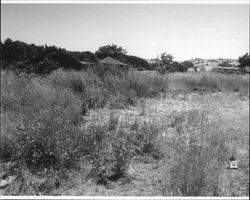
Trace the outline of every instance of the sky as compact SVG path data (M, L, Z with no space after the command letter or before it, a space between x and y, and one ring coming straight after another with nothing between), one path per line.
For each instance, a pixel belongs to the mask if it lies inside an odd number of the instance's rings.
M101 46L114 43L126 49L129 55L133 55L148 59L155 57L163 52L171 53L177 61L182 61L197 57L202 58L233 58L235 59L249 51L249 4L160 4L98 4L1 4L1 40L3 41L8 38L38 45L52 45L74 51L88 51L95 52Z

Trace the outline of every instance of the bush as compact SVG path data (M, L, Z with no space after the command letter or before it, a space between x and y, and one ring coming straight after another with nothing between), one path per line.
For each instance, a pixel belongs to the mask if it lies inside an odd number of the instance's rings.
M1 149L1 155L3 159L23 160L31 170L39 170L43 168L57 167L65 162L62 156L65 155L62 151L73 151L72 147L68 144L64 143L66 138L74 138L74 135L79 133L77 127L80 117L80 110L81 104L80 100L75 97L73 93L66 89L55 89L45 78L33 77L32 75L20 76L16 78L11 74L4 79L2 102L1 105L4 111L4 119L5 123L2 129L1 147L5 147ZM12 144L11 151L9 149ZM7 92L8 89L12 92Z
M170 169L169 185L165 188L170 188L170 190L174 195L183 196L202 196L206 195L213 196L217 196L219 192L219 175L224 166L225 162L229 156L229 151L226 142L226 138L223 132L218 129L218 122L214 122L208 121L211 119L207 111L197 111L196 110L179 113L185 119L176 129L175 137L174 137L164 145L168 145L167 155L174 160L174 164Z
M140 97L154 97L162 93L167 91L168 87L168 81L167 77L161 76L160 74L152 73L147 73L133 72L129 74L128 79L129 80L124 81L125 86L125 90L134 90L137 96Z
M126 172L129 162L132 157L136 155L144 155L146 154L151 155L157 159L158 159L162 156L157 143L158 134L159 132L156 127L152 125L145 124L139 128L139 124L135 130L134 125L127 127L130 129L127 129L125 124L119 124L118 118L111 114L108 124L102 125L95 125L88 127L85 133L85 137L88 137L88 148L91 153L89 154L88 158L92 163L93 166L91 174L95 176L97 175L100 178L105 178L109 180L116 180L127 175Z
M55 85L55 87L63 88L67 88L71 90L77 97L81 99L82 103L82 105L88 109L96 108L101 107L106 104L108 94L103 82L94 74L92 73L79 72L73 71L69 71L67 72L63 70L59 70L54 72L47 78L52 81L53 85Z

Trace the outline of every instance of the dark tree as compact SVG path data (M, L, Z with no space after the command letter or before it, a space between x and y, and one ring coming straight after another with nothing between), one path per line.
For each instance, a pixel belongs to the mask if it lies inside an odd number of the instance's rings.
M83 52L82 52L80 56L80 60L86 62L96 62L96 58L95 54L89 51L85 51Z
M145 69L148 70L150 69L149 63L145 60L139 57L129 55L125 55L124 57L125 58L120 60L128 64L129 65L134 66L136 69L141 70Z
M95 54L89 51L85 51L81 52L77 51L69 51L68 54L75 58L76 59L77 59L84 62L96 62L96 58Z
M232 67L232 65L230 63L226 62L221 62L223 63L219 63L218 66L223 67Z
M184 65L178 62L175 61L173 62L169 65L170 66L166 68L166 71L169 72L186 72L187 71L187 67Z
M248 66L250 67L250 56L247 52L246 54L240 57L239 57L238 61L239 63L239 67L243 72L247 72L246 71L245 67Z
M174 57L170 54L166 53L162 53L160 57L161 59L161 65L169 66L173 61Z
M181 63L183 65L187 67L185 68L193 68L194 66L194 64L190 61L185 61Z
M9 62L25 60L27 57L27 48L25 44L19 41L13 41L10 39L6 39L2 47L2 59L5 61L9 61Z
M3 51L3 44L1 40L0 52L0 56L1 62L3 59L2 55Z
M107 57L111 57L116 59L120 59L125 55L127 54L127 51L121 47L118 46L114 44L110 45L108 45L100 47L95 53L96 57L100 59L103 59Z

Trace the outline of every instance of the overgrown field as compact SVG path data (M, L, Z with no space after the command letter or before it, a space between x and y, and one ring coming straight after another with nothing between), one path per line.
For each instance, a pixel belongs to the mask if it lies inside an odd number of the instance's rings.
M83 72L58 70L45 77L28 74L15 75L11 72L1 71L1 138L0 142L1 176L1 185L0 193L7 195L123 195L210 196L249 196L249 190L249 79L249 75L226 75L211 73L175 73L163 75L150 72L122 72L111 69L107 70L96 69ZM232 156L236 157L239 162L239 168L235 170L228 169L227 160Z

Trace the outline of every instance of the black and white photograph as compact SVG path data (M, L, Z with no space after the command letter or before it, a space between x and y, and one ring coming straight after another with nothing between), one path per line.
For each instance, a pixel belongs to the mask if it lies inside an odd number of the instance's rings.
M127 199L178 199L206 197L208 198L249 199L249 85L250 65L249 42L249 0L228 0L222 1L206 0L194 1L168 0L154 1L132 0L62 1L3 0L1 4L1 81L0 190L0 199L17 198L52 198Z

